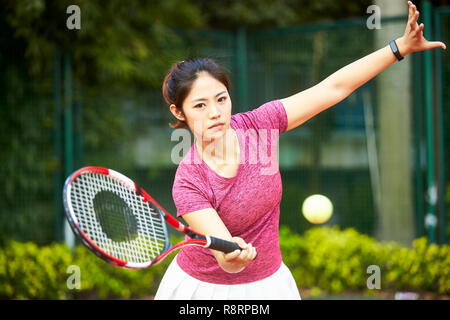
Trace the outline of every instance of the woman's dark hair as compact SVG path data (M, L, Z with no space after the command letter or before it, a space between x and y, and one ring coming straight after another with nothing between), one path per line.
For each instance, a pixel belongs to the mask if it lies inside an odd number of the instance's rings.
M213 60L209 58L196 58L185 61L174 63L165 77L162 88L164 99L169 105L174 104L178 110L182 112L182 106L184 101L191 89L200 72L206 72L219 81L227 88L228 92L230 92L231 86L230 81L226 73L226 71ZM183 128L187 124L183 121L178 120L178 121L175 125L169 123L169 126L173 128Z

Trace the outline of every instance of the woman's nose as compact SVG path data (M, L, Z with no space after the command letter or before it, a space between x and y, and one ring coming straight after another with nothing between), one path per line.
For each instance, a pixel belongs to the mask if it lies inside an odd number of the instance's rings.
M220 115L220 111L217 105L213 103L212 105L211 103L210 113L209 111L209 116L212 118L214 118Z

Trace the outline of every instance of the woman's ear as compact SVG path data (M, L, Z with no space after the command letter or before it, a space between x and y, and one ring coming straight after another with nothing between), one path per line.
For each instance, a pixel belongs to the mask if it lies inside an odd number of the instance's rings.
M170 105L170 110L175 117L179 120L181 121L185 121L185 117L183 112L177 109L177 107L173 104Z

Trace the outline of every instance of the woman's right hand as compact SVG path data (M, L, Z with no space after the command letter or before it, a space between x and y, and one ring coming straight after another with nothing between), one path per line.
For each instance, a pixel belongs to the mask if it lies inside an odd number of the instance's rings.
M256 255L256 249L251 244L247 244L242 238L232 236L226 227L215 209L211 208L207 208L182 215L184 219L193 230L202 234L207 234L223 240L233 241L239 245L243 250L237 250L227 254L223 253L223 252L211 249L210 250L223 270L229 273L237 273L241 271L255 259Z
M216 251L216 258L219 264L223 270L229 273L236 273L240 272L246 268L255 258L257 254L255 249L251 244L247 244L242 238L237 237L233 237L232 241L238 244L243 250L236 250L232 252L225 254L226 253Z

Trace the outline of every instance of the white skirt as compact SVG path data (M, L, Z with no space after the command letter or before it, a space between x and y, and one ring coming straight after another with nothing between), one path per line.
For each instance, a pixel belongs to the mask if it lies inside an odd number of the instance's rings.
M232 285L217 284L205 282L197 279L189 275L179 267L175 257L169 266L161 282L154 300L300 300L301 298L295 281L289 269L282 263L279 269L272 275L264 279L249 283Z

